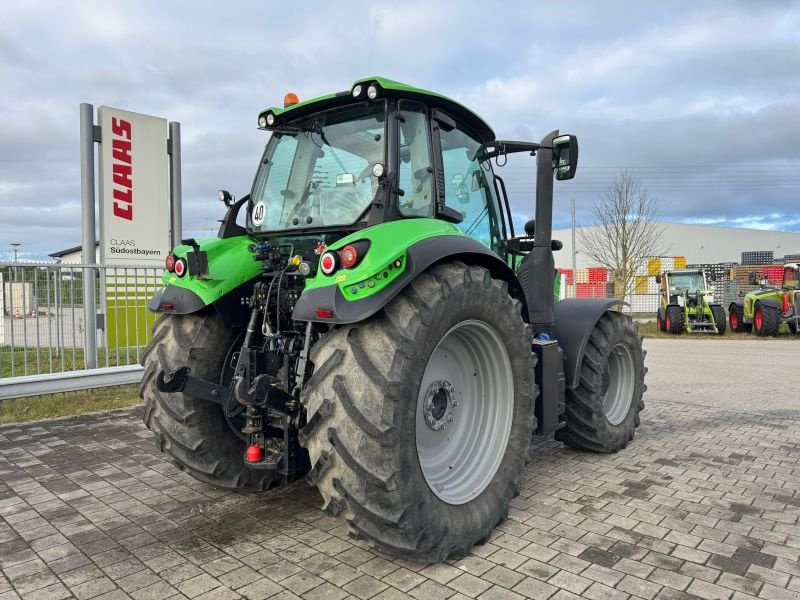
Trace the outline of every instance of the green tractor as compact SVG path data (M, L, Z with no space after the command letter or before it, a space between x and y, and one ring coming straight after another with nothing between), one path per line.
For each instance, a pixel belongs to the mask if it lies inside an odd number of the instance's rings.
M713 302L713 293L709 284L709 279L703 270L693 269L678 269L665 272L655 278L660 285L660 307L657 313L657 324L660 331L678 335L685 330L689 333L706 333L724 335L726 331L726 322L724 309L721 304Z
M258 128L271 133L249 194L237 201L227 192L219 192L228 209L216 237L204 240L186 239L169 254L161 288L149 305L160 315L143 358L144 419L162 451L196 479L227 489L261 491L304 477L321 492L325 513L343 518L353 535L370 540L377 549L406 559L429 562L465 554L507 516L510 500L518 494L533 435L554 434L570 448L614 453L631 442L643 407L644 353L635 324L615 308L617 300L574 299L555 303L553 250L562 246L551 238L554 180L572 179L577 168L577 138L553 131L540 142L498 141L489 125L469 109L444 96L374 76L354 83L349 89L299 103L289 94L283 108L268 108L258 116ZM525 236L515 237L505 184L491 164L504 164L511 152L535 156L537 202ZM240 208L247 209L241 225L236 222Z
M791 333L800 333L800 264L794 263L784 265L783 280L781 288L765 287L748 293L735 299L730 305L729 310L730 325L732 330L736 332L746 332L753 331L756 335L764 337L777 335L780 325L786 323Z

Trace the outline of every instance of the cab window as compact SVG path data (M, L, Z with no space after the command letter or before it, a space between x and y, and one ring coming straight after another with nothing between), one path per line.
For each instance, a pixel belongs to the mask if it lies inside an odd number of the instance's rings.
M404 216L433 217L434 208L433 197L433 172L428 134L429 130L424 106L413 102L403 101L400 104L399 137L399 186L403 193L399 200L399 211Z
M463 221L457 225L463 232L499 253L503 252L504 236L499 218L499 206L493 184L493 176L489 160L481 157L481 144L474 136L464 129L458 127L449 131L440 130L445 190L445 204L463 215Z

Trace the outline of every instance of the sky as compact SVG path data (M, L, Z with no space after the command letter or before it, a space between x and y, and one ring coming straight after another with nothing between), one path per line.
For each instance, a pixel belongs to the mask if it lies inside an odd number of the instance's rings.
M303 99L349 88L357 78L379 75L443 93L471 107L491 124L500 139L538 140L553 128L579 136L580 162L575 180L556 183L554 227L569 226L571 198L575 200L578 225L591 225L591 205L621 168L630 168L645 189L658 198L662 220L800 232L800 2L590 2L418 2L388 3L304 1L295 5L273 2L136 1L91 2L18 2L4 6L0 35L0 261L11 257L10 243L21 243L19 259L44 259L48 253L80 244L79 103L106 105L180 121L182 127L184 234L197 237L212 236L223 211L216 194L221 187L240 197L248 193L267 135L256 128L259 110L281 103L285 92L294 91ZM533 214L534 160L517 156L497 172L505 177L518 230Z

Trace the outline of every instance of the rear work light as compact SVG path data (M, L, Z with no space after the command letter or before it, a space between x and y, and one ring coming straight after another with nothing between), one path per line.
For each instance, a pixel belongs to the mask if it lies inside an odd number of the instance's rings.
M316 316L319 318L333 318L333 314L332 310L328 309L317 309L316 312Z
M174 272L175 266L175 260L176 260L174 255L169 254L166 258L165 261L165 267L168 272Z

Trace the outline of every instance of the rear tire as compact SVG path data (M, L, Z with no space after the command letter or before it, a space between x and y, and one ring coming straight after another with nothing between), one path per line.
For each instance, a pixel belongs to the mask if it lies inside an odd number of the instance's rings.
M674 335L678 335L682 333L684 326L684 314L682 309L678 306L668 306L666 309L666 316L665 325L668 332Z
M575 449L606 453L615 452L627 446L634 436L635 429L640 423L639 412L644 409L643 394L646 388L644 384L644 354L636 326L628 316L608 310L600 319L591 334L580 369L579 387L567 391L565 404L566 414L566 426L556 432L556 439Z
M301 431L300 442L308 448L313 467L307 479L318 487L324 499L323 510L333 516L342 515L354 535L370 540L377 549L411 561L434 562L467 554L473 545L487 538L495 526L507 517L509 503L516 493L535 423L533 408L535 393L530 329L521 318L521 302L510 297L506 283L491 278L488 269L451 262L435 266L419 276L382 310L366 321L333 329L314 346L311 357L316 369L303 394L310 423ZM427 394L446 379L452 390ZM499 445L487 442L492 436L508 440ZM495 364L508 367L490 368L498 355L506 357ZM468 441L460 453L452 452L464 440ZM505 387L496 388L495 381L505 381ZM475 485L457 487L459 480Z
M723 336L726 332L726 321L725 314L724 310L722 306L711 306L710 309L712 313L717 330L717 335Z
M777 335L780 324L780 314L778 308L776 307L756 303L755 308L753 330L756 335L762 337L773 337Z
M229 426L221 406L183 393L162 393L156 386L156 376L162 371L169 372L181 366L190 366L193 376L213 382L220 382L226 356L240 331L226 327L221 317L211 312L186 315L163 315L153 326L153 337L141 356L141 363L145 369L139 392L145 403L143 419L147 427L153 431L161 451L170 456L177 466L199 480L223 488L251 491L263 491L273 484L272 471L249 469L244 462L245 444Z
M662 318L660 310L657 313L657 322L656 320L658 330L662 332L666 332L666 326L665 322Z

